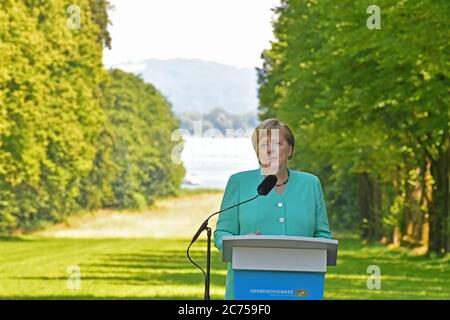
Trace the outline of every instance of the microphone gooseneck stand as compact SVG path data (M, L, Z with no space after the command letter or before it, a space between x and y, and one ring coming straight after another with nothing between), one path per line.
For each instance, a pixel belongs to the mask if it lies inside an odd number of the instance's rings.
M210 268L211 246L211 229L208 225L209 219L215 215L227 210L228 210L245 203L253 200L260 196L260 193L254 197L242 202L229 207L214 213L209 216L202 224L193 238L190 244L187 249L187 257L195 266L201 270L204 275L205 279L205 283L204 298L206 300L210 300ZM207 253L206 272L197 264L192 260L189 254L190 248L200 235L205 229L207 232Z
M215 215L243 204L255 199L261 195L265 196L272 190L275 185L277 181L277 177L274 175L269 175L263 180L257 188L257 195L247 200L238 203L234 205L211 214L202 224L194 236L190 244L187 249L187 257L195 266L201 270L204 275L205 279L205 287L204 300L210 300L210 266L211 244L211 229L208 225L209 219ZM206 273L201 267L192 260L189 254L190 248L204 230L208 231L207 232L207 269Z

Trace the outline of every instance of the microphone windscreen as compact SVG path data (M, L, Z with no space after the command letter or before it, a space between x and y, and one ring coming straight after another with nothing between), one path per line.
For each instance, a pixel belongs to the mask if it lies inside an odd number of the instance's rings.
M277 180L277 177L274 175L269 175L261 182L257 189L258 194L261 195L265 196L266 195L273 189L276 184Z

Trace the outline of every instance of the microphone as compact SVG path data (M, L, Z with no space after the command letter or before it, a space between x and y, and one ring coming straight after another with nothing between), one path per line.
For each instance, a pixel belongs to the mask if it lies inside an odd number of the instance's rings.
M260 196L260 195L265 196L273 189L276 184L278 178L274 175L269 175L258 185L257 190L258 194L254 197L236 204L227 208L225 208L213 214L206 219L195 234L192 240L194 243L199 236L205 229L207 225L208 221L211 217L224 211L228 210L245 203L253 200Z
M236 207L253 200L260 196L266 196L275 186L278 178L274 175L269 175L258 185L257 190L258 194L252 198L246 200L238 203L229 207L225 208L210 215L202 224L198 230L195 234L190 244L187 249L187 256L190 261L197 267L202 271L205 277L205 300L210 300L209 290L210 284L210 253L211 233L211 229L208 225L208 222L211 217L222 212ZM189 254L190 248L204 230L208 231L207 232L207 269L206 274L203 269L192 260Z
M265 196L266 195L273 189L276 184L277 180L277 177L274 175L269 175L264 179L258 187L257 190L258 194L261 195Z

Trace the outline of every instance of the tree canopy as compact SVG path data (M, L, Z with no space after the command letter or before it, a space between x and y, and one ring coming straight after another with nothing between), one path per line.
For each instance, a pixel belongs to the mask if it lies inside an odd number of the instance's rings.
M447 1L374 1L381 10L381 29L368 29L366 21L370 16L367 12L367 1L345 1L284 0L276 10L274 29L276 39L270 49L263 52L264 64L259 73L260 117L277 117L292 125L299 140L299 147L294 163L298 167L317 173L325 182L332 220L338 227L359 229L363 238L422 246L440 253L449 250L448 168L449 158L449 27L448 17L450 5Z
M77 1L80 26L70 27L71 12L67 10L72 3L62 0L34 1L19 1L7 0L0 2L0 231L7 232L15 229L35 227L46 221L59 221L67 215L80 210L106 206L142 206L152 202L155 196L176 192L183 171L182 167L172 166L168 160L168 150L171 146L169 133L177 126L168 103L153 86L147 85L139 78L116 71L105 71L102 62L103 46L110 46L111 39L108 32L107 1L85 0Z

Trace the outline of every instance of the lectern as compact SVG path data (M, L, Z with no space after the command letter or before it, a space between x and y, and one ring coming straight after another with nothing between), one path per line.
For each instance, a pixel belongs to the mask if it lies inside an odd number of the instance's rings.
M222 261L230 262L234 273L234 282L235 300L251 300L255 299L270 300L323 300L325 274L328 265L336 266L338 241L321 238L290 236L277 236L249 235L247 236L224 236L222 244Z

